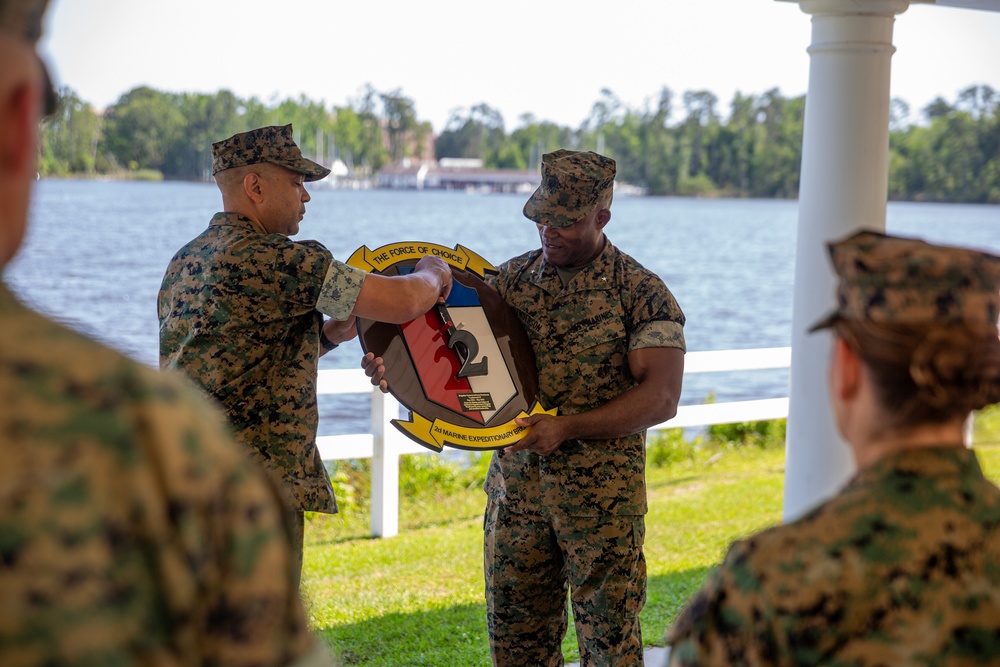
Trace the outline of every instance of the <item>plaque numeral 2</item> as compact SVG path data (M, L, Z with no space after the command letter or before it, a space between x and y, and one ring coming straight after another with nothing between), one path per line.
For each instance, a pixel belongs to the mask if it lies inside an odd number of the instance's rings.
M457 329L454 325L445 303L437 303L436 308L444 325L444 331L448 338L447 346L455 351L462 365L456 375L459 378L488 375L488 360L485 356L479 361L473 362L479 354L479 345L473 333L463 329Z

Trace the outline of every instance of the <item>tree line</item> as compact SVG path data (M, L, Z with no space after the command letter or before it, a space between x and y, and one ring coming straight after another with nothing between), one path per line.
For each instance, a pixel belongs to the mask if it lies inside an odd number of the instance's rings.
M225 90L212 94L163 92L147 87L133 88L100 114L70 88L61 88L59 111L42 124L39 169L41 176L109 175L123 177L149 174L170 179L208 180L211 170L210 143L254 127L292 123L303 154L328 164L340 158L357 178L365 178L406 158L445 157L480 158L488 169L538 169L541 154L562 147L599 151L617 160L619 180L645 189L649 194L781 198L797 197L805 96L785 97L776 89L757 95L736 93L723 117L717 96L707 90L684 92L679 98L666 86L640 108L625 104L606 88L577 129L523 115L509 132L501 113L485 103L454 110L442 132L435 138L430 123L418 119L415 102L399 90L377 91L369 84L343 106L327 106L302 96L268 104L255 97L244 100ZM891 103L889 195L891 199L1000 204L1000 95L988 86L969 86L951 103L940 97L923 109L914 123L908 104L898 99Z

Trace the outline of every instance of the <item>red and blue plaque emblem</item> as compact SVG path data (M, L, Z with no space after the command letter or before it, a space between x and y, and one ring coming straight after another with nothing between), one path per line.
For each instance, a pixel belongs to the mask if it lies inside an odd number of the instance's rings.
M497 270L480 256L460 245L454 248L428 243L406 242L384 246L372 251L362 246L347 260L349 265L384 275L408 274L422 255L438 255L452 267L454 283L446 302L440 303L420 317L400 325L358 320L359 336L363 349L384 359L389 390L410 412L410 421L392 420L393 425L413 440L438 452L445 446L473 450L501 448L519 442L526 429L513 422L517 418L545 411L537 402L537 373L531 345L515 313L482 278Z

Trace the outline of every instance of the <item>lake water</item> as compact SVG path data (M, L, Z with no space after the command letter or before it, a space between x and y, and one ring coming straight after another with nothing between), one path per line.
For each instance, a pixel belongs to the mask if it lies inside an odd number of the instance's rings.
M222 202L214 184L70 181L41 181L36 184L29 232L22 250L6 270L6 281L26 302L73 327L86 332L148 365L157 366L156 296L165 267L175 250L203 230ZM632 197L617 197L607 232L610 240L663 278L687 315L686 338L690 351L789 346L797 203L793 201ZM320 240L342 261L363 244L371 248L398 241L424 241L451 246L462 243L496 264L539 245L534 226L520 214L526 195L470 195L463 192L314 190L298 238ZM887 218L888 231L954 244L976 246L1000 253L1000 206L889 203ZM720 401L787 396L788 371L776 370L734 374L705 374L686 377L681 404L699 403L713 390ZM321 397L321 434L367 432L369 413L365 396ZM321 360L321 368L356 368L361 352L359 344L345 344Z

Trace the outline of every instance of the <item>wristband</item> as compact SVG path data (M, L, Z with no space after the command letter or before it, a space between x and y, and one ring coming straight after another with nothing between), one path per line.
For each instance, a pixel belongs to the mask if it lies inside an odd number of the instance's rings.
M319 338L320 344L323 349L328 352L338 347L338 344L334 343L328 339L325 335L324 331L321 328Z

